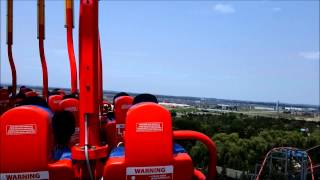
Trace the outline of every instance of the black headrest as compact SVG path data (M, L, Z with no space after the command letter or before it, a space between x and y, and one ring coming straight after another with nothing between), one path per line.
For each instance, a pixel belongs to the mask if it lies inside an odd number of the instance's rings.
M30 97L26 97L18 104L21 105L35 105L47 108L49 108L48 104L45 99L42 98L38 96L32 96Z
M20 92L16 95L16 98L21 99L27 98L26 97L26 95L24 93Z
M26 86L20 86L20 90L26 88Z
M154 95L145 93L146 94L140 94L135 97L133 101L133 105L143 102L151 102L158 103L158 101L156 97Z
M77 93L72 93L74 94L69 94L64 96L63 99L69 99L70 98L79 99L79 97Z

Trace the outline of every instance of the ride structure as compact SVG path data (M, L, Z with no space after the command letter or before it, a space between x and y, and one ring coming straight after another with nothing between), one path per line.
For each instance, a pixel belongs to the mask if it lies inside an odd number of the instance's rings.
M44 49L45 31L45 1L43 0L38 0L37 3L38 7L37 11L38 15L38 32L39 50L41 63L42 69L42 74L43 88L42 95L45 100L48 100L48 74L46 61Z
M12 97L15 97L16 93L17 83L16 70L13 55L12 51L13 39L13 0L8 0L7 3L7 50L9 62L11 70L12 80Z
M260 168L258 174L257 172L256 180L260 180L263 177L271 178L276 178L276 177L280 178L291 179L308 180L308 172L310 169L310 174L309 178L315 180L313 172L313 164L311 159L307 152L296 148L290 147L278 147L270 150L266 155Z
M72 94L77 93L78 84L77 75L77 71L76 60L74 50L73 38L74 18L74 1L72 0L67 0L65 1L66 17L66 23L65 25L67 33L67 46L69 58L70 67L71 79L71 92Z
M71 144L71 157L62 155L59 160L50 158L53 149L51 120L55 108L48 109L33 105L19 106L6 111L0 118L0 179L102 179L147 179L176 179L180 180L203 179L211 180L215 178L217 157L216 146L210 138L200 133L192 131L173 131L170 112L159 104L152 102L142 102L132 105L133 99L129 97L120 97L115 99L115 122L120 125L117 130L116 124L109 129L101 126L101 122L105 120L103 107L105 103L103 99L102 68L102 57L98 21L99 0L80 0L79 35L79 101L74 98L61 100L55 111L67 110L78 106L79 110L73 109L79 126L79 139L78 143ZM191 139L201 141L207 148L209 152L208 176L193 167L192 159L182 146L173 142L182 139ZM39 48L43 78L43 98L49 103L47 67L44 50L45 28L44 0L38 0L38 30ZM71 72L71 93L77 93L77 75L75 57L73 50L72 34L73 20L73 1L66 0L66 22L68 49ZM119 132L119 136L110 136L111 141L103 142L100 137L100 132L112 132ZM112 145L111 140L116 143Z

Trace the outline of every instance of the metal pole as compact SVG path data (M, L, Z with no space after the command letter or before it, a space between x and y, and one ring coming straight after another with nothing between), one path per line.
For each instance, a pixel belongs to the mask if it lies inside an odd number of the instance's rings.
M12 78L12 96L15 97L16 93L16 87L17 83L16 74L16 70L14 61L12 52L13 36L13 0L7 0L7 47L8 45L7 49L8 57L11 70Z
M72 0L65 0L65 7L66 11L65 14L66 18L65 21L65 26L67 30L67 43L69 59L70 66L71 84L71 93L76 93L77 91L78 85L78 81L76 61L74 50L73 38L74 18L74 1Z
M43 87L43 95L44 99L48 100L48 76L47 67L44 49L45 30L45 1L43 0L38 0L38 12L37 10L38 16L38 31L39 49L40 57L42 68Z

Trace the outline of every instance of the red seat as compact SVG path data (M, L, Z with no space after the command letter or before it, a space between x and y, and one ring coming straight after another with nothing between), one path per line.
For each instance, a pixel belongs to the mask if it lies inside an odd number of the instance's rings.
M187 153L173 153L173 136L170 112L158 104L147 102L149 103L140 103L130 108L127 114L124 139L125 143L123 155L111 155L107 161L104 170L104 179L116 179L118 180L133 179L137 180L142 179L168 179L191 180L194 172L192 161L190 157Z
M0 119L0 179L73 179L73 169L71 160L62 160L55 162L51 161L52 147L53 147L51 123L51 112L43 108L35 106L21 106L12 109L3 114Z
M75 132L71 138L71 144L73 145L79 142L79 100L74 98L67 98L69 99L65 99L61 101L60 101L59 105L59 109L62 110L72 112L75 118L76 124L75 128Z
M116 146L119 142L123 142L123 134L125 127L127 112L132 105L133 99L133 97L129 96L122 96L115 99L114 107L114 111L115 121L108 122L107 127L107 136L108 144L111 148L111 149Z
M51 95L48 100L48 104L50 108L53 112L55 112L60 110L60 101L62 101L63 97L62 95Z
M35 97L40 95L36 92L34 91L33 91L29 91L25 93L25 96L28 97Z

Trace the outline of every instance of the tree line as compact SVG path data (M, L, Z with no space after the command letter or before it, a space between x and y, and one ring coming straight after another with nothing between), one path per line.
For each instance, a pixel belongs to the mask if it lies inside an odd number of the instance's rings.
M261 163L266 153L271 149L275 147L286 146L294 147L302 149L306 149L320 144L320 123L280 118L275 118L256 116L255 117L237 113L211 114L203 114L187 113L179 117L175 116L176 112L172 109L173 123L174 129L195 130L203 133L210 137L216 143L218 155L218 166L235 169L243 171L252 171L257 163ZM196 166L201 169L205 169L208 163L208 154L205 146L198 142L190 141L179 141L190 153ZM320 163L320 155L319 151L310 154L314 164Z

